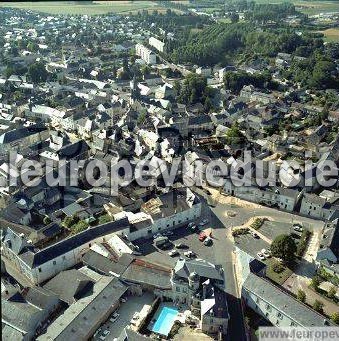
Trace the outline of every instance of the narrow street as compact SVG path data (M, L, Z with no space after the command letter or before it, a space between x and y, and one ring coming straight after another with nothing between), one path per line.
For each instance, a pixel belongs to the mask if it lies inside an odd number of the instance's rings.
M213 230L213 239L214 261L215 264L220 264L224 270L224 274L225 292L227 293L228 305L230 317L228 340L231 341L235 340L246 341L246 332L244 326L243 314L241 305L240 294L238 291L238 286L236 281L235 266L233 253L234 249L234 243L227 237L227 233L230 228L230 225L224 225L210 207L204 202L202 216L210 220L211 223L215 222Z

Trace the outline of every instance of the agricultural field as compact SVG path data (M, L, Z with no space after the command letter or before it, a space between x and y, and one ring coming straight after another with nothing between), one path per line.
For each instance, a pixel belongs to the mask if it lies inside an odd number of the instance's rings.
M0 7L7 7L28 9L50 14L72 15L77 14L99 15L109 13L120 13L122 14L144 9L155 10L165 10L155 2L149 1L93 1L93 3L83 3L80 1L66 1L64 2L54 1L52 2L18 2L10 3L0 2Z
M318 31L324 34L324 40L330 42L339 42L339 28L331 28L322 31Z
M314 0L316 1L308 0L294 0L296 1L291 0L297 8L300 11L306 14L311 15L315 15L321 13L335 12L339 12L339 1L328 1ZM287 1L285 0L255 0L255 2L260 3L282 3Z

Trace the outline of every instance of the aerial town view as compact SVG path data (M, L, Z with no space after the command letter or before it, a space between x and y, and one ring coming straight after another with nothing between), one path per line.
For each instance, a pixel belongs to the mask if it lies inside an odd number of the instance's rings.
M2 340L77 341L81 340L134 341L168 340L181 341L272 341L277 340L312 341L339 340L339 0L169 0L165 1L60 1L30 2L0 1L0 203Z

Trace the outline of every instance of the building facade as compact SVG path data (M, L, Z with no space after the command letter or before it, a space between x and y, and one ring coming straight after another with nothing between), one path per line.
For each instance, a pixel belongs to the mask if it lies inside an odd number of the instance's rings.
M150 65L156 64L156 55L149 49L143 45L138 43L135 47L137 55L148 64L152 64Z

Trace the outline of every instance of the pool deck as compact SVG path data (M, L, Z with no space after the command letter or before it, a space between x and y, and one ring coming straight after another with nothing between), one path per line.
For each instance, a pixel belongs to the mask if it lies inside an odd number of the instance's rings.
M160 333L153 330L154 326L154 325L158 319L162 311L165 307L177 310L177 314L172 324L170 329L171 329L175 321L180 321L181 323L185 323L185 317L184 312L186 309L185 310L181 309L173 303L171 302L161 302L159 306L150 323L147 328L154 333L157 334L164 336L168 336L170 330L167 335L165 334Z

